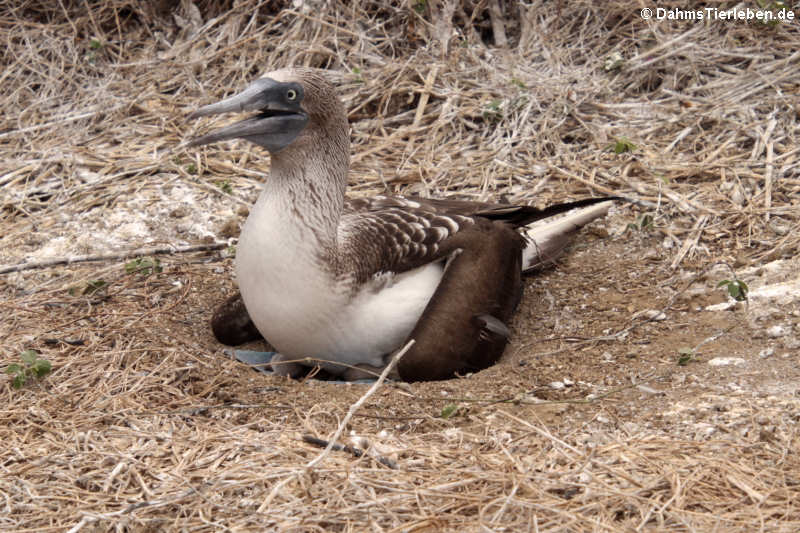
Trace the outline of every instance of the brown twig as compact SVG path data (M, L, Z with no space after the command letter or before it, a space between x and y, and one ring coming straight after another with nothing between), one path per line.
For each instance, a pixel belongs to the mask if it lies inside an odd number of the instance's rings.
M102 262L117 261L135 257L141 257L155 255L168 255L219 250L230 246L225 243L213 243L215 244L194 245L171 247L154 247L123 251L119 253L90 255L51 259L0 267L0 274L30 270L48 268L56 266L88 262Z

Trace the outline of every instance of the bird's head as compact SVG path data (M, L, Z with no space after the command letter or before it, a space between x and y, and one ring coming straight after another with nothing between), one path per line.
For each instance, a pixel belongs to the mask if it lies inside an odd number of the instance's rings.
M242 138L265 148L274 155L292 145L301 145L307 142L318 143L326 138L339 143L346 142L347 130L347 119L343 106L331 84L326 80L324 72L316 69L303 69L295 68L271 72L253 82L241 92L219 102L202 107L190 115L189 119L231 112L255 112L255 115L190 141L188 146L198 146L231 139Z

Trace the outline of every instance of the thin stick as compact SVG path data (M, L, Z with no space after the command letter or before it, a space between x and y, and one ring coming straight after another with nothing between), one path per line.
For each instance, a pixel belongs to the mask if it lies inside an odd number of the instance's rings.
M0 138L4 138L10 136L35 131L53 126L72 122L86 118L89 118L101 113L110 114L125 106L119 105L110 108L106 107L99 107L92 111L58 118L52 121L31 126L25 128L15 129L1 133L0 134Z
M269 507L272 501L275 497L289 482L315 466L328 456L331 451L336 446L336 442L340 437L348 423L355 413L365 402L380 386L399 360L414 345L415 340L411 339L406 344L392 359L375 382L359 400L352 404L348 412L339 425L334 435L328 443L325 449L314 459L306 464L304 468L296 470L275 485L256 512L265 512Z
M351 406L348 412L339 425L328 445L319 456L307 464L305 468L310 469L320 463L331 451L345 429L350 420L358 409L365 403L368 398L376 392L390 372L395 366L401 357L415 344L415 340L411 339L406 344L392 359L380 375L377 380L363 396Z
M348 445L338 444L339 443L333 445L333 450L340 451L345 451L359 458L364 456L364 451ZM330 442L310 435L303 435L302 440L310 444L325 448L330 445ZM380 456L373 457L380 463L392 469L397 469L397 464L393 461L387 458Z
M765 219L768 223L770 219L770 213L772 205L772 191L774 167L774 149L773 142L769 141L766 146L766 163L764 204L766 212L765 215Z
M616 195L616 192L609 188L596 183L594 183L566 170L554 165L549 166L564 176L575 180L583 184L592 189L608 195Z
M501 8L498 0L491 0L489 6L489 11L490 19L494 36L495 44L498 47L504 47L508 43L505 31L505 22Z
M47 268L60 265L67 265L75 263L92 262L100 262L120 260L132 257L154 255L160 255L186 253L218 250L230 246L225 243L215 243L213 244L160 247L144 248L119 252L114 254L77 256L64 258L57 258L40 261L23 263L21 264L0 267L0 274L4 274L29 270Z
M670 266L670 269L675 269L694 246L698 243L704 227L708 219L708 215L701 215L697 220L693 228L692 227L693 234L683 242L682 246L676 255Z

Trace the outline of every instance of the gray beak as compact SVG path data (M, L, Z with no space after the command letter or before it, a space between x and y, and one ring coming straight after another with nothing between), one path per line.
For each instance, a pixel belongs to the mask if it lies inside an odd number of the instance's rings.
M254 82L242 92L219 102L205 106L189 115L189 119L231 112L254 111L258 114L203 136L192 139L186 146L198 146L231 139L241 138L262 146L271 152L277 152L291 144L305 127L308 121L308 116L301 106L303 95L302 85L295 83L281 83L268 78L261 78Z

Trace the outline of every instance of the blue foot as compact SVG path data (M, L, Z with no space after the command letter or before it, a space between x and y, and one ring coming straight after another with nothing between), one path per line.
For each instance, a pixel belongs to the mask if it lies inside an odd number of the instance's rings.
M237 360L252 367L257 370L266 374L273 374L269 364L277 352L264 352L248 350L230 349L225 349L224 353L231 355ZM360 379L351 381L335 380L323 380L328 383L345 384L369 384L374 383L377 379Z

